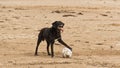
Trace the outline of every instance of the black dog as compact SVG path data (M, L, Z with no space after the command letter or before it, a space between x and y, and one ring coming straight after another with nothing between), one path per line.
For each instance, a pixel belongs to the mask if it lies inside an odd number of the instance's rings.
M40 42L46 40L47 44L47 51L48 55L52 55L50 56L53 57L54 57L54 54L53 47L54 49L53 45L56 39L62 44L66 47L70 49L71 50L73 49L70 47L62 40L61 35L61 31L63 31L63 29L64 23L60 21L54 21L56 22L52 23L52 27L50 28L45 28L41 29L41 30L38 36L37 44L35 52L35 55L37 55L37 53ZM50 54L49 49L49 47L51 44L51 54Z

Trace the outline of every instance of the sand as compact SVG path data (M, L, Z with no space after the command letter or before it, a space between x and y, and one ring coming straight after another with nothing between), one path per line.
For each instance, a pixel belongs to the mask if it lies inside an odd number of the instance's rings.
M120 1L118 0L0 0L0 68L120 68L120 6ZM34 56L34 53L36 45L37 37L40 29L46 27L51 27L51 23L55 22L53 21L61 21L65 23L64 30L65 31L61 34L63 39L67 44L73 48L73 54L71 58L63 58L61 53L64 46L59 43L56 40L54 48L55 53L55 57L53 58L47 55L46 48L46 42L42 42L39 47L38 56Z

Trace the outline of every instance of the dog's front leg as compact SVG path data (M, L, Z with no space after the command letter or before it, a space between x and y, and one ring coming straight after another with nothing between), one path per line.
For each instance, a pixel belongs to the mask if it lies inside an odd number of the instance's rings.
M63 45L68 48L72 51L72 48L69 46L61 39L61 38L57 40Z

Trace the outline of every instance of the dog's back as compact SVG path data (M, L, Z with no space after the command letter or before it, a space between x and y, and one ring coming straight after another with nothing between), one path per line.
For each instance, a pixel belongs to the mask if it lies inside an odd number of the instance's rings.
M45 28L41 29L39 34L38 37L43 41L47 38L48 38L49 33L50 29L51 28Z

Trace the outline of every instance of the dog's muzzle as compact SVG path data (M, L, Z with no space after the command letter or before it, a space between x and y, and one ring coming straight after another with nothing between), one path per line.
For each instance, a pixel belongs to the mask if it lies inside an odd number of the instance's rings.
M58 25L58 29L62 32L63 32L63 26L61 24L59 27Z

